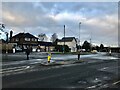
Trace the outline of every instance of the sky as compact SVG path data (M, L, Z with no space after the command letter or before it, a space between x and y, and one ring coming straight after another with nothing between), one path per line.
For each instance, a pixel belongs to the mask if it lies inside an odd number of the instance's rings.
M53 33L57 33L59 39L61 39L64 35L64 24L65 26L65 32L66 32L65 36L68 37L74 37L79 38L79 34L80 36L81 45L85 40L89 41L89 43L91 38L91 42L96 45L104 44L106 46L117 46L118 44L118 3L116 2L2 2L2 23L4 23L5 24L7 29L5 30L8 32L13 29L13 33L14 35L21 32L28 32L36 36L41 33L45 33L48 37L50 40L50 38ZM81 21L80 27L79 29L79 24ZM79 33L80 31L80 35Z

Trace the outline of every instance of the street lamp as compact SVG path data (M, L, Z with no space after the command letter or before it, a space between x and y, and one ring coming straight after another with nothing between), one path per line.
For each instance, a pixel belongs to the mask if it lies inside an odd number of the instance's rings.
M81 22L79 22L79 50L80 48L80 28Z
M79 22L79 47L78 56L78 60L80 60L80 28L81 22Z
M8 32L5 32L6 36L6 41L8 44Z
M9 33L5 32L6 36L6 45L5 43L6 47L6 53L8 53L8 34Z

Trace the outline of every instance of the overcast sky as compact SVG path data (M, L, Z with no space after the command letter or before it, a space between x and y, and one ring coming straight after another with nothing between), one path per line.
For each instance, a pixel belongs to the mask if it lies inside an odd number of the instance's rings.
M63 27L65 24L66 28L66 36L74 37L79 38L79 22L81 22L80 35L80 39L82 42L86 40L89 41L90 41L90 37L92 39L92 43L98 44L98 45L102 43L105 45L109 46L113 46L118 44L118 3L116 2L69 2L56 2L58 3L50 2L3 2L2 5L2 21L6 26L8 29L12 29L14 33L14 35L20 32L28 32L36 36L41 33L45 33L50 38L53 33L57 33L58 37L58 38L62 38L64 34L63 33L64 27Z

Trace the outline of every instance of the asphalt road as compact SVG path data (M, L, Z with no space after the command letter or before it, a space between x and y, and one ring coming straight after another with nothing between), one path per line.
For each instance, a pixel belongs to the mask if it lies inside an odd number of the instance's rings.
M34 68L34 70L29 71L29 68L28 71L21 73L7 75L2 77L2 80L3 88L80 88L91 89L108 88L117 88L120 81L119 80L119 59L108 60L106 59L97 59L100 61L89 63L80 63L64 65L56 66L44 66L42 67L38 65ZM40 69L43 68L45 69Z

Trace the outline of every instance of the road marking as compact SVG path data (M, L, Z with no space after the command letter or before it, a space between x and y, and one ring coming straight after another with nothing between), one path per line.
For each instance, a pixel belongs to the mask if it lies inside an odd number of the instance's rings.
M120 68L120 66L114 66L116 67L111 66L113 67L105 67L97 70L99 70L104 71L117 69Z
M2 73L2 76L14 75L17 74L29 72L34 71L36 71L31 69L34 67L30 67L32 68L28 70L30 71L26 70L29 69L27 67L23 70L22 68L21 70L19 69L18 71L14 71L9 73L5 73L1 72L0 73Z
M104 88L107 88L108 86L108 84L105 84L100 87Z
M27 66L26 69L30 68L30 66Z
M102 68L98 69L100 70L104 70L110 68L108 67L104 67Z
M120 83L120 81L115 82L113 84L115 85L119 83Z
M24 70L22 69L18 69L16 70L11 70L3 72L1 73L9 73L15 71L13 72Z
M13 70L19 68L17 69L22 68L28 67L26 66L22 66L20 67L16 67L10 68L2 69L2 71Z
M7 75L9 73L20 71L22 71L26 69L30 68L30 66L21 66L23 67L18 67L12 68L4 69L4 71L0 71L1 74ZM12 71L12 69L13 69L13 70Z
M92 89L90 88L96 88L96 85L92 86L86 88Z
M30 59L32 60L27 60L19 61L15 61L4 63L3 62L2 66L13 65L19 64L28 63L29 61L29 63L33 61L35 62L35 61L39 62L38 61L40 62L46 60L44 59Z

